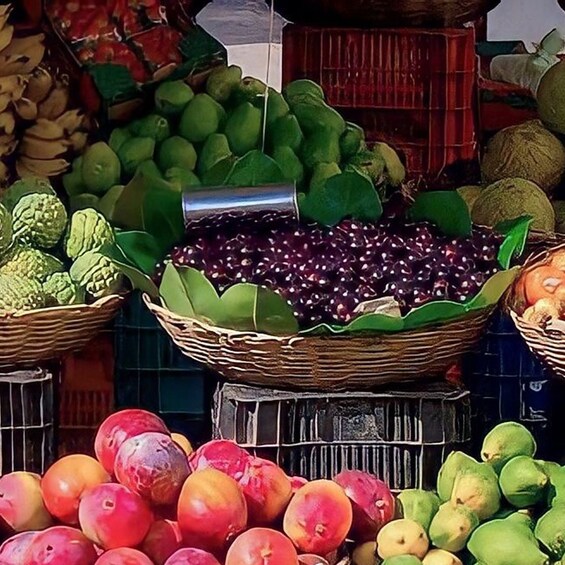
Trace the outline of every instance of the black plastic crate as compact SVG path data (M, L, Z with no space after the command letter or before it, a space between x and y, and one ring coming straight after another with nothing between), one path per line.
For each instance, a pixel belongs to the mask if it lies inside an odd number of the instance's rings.
M197 443L208 439L210 434L210 403L217 380L214 374L201 365L183 355L144 304L139 294L135 292L121 311L115 322L115 402L118 409L132 407L142 408L159 414L171 429L184 434Z
M532 354L509 316L497 311L477 351L466 357L463 366L464 381L471 394L473 435L474 441L473 449L477 451L484 435L499 422L512 420L520 422L532 432L538 444L538 456L546 459L559 460L565 456L565 439L562 432L563 415L565 411L565 382L555 376L541 364L537 358Z
M456 389L444 383L428 383L425 388L397 387L397 390L379 393L355 392L324 394L279 391L229 384L219 387L215 395L212 420L214 437L234 440L243 447L258 455L275 461L290 475L297 475L309 479L330 478L344 469L357 469L373 473L386 482L395 490L410 488L434 488L441 463L450 451L466 448L470 440L470 400L468 391Z
M0 475L14 471L27 471L41 473L51 464L55 456L55 441L54 378L50 371L38 368L34 370L26 370L0 373Z

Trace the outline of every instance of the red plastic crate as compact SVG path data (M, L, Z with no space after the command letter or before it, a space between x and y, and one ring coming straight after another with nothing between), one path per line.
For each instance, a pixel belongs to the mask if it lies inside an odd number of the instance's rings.
M477 77L477 59L475 53L475 28L432 30L410 29L332 29L287 25L283 31L283 84L302 78L309 78L317 82L324 88L329 104L336 107L416 110L421 109L470 109L474 105Z

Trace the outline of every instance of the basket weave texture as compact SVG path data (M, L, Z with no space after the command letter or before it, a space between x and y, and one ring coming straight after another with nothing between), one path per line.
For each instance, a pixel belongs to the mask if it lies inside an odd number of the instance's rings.
M117 313L122 305L123 297L114 295L99 300L89 305L78 305L50 308L4 316L0 316L0 367L33 365L39 362L57 358L65 353L82 349Z
M367 28L372 27L455 27L479 19L500 4L501 0L304 0L300 2L293 0L274 0L276 10L285 18L295 23L322 26L336 25Z
M515 324L531 351L559 376L565 378L565 331L558 328L548 328L526 321L522 316L522 308L519 297L515 292L517 286L513 286L506 299L506 305ZM523 272L545 264L549 261L554 252L565 249L565 242L552 248L544 250L530 257L524 264Z
M464 318L440 325L395 334L351 336L300 336L280 337L213 327L196 320L181 317L153 303L145 296L145 303L184 354L207 365L228 380L258 386L322 391L365 390L387 383L409 381L440 375L464 354L477 344L484 331L492 309L486 309Z

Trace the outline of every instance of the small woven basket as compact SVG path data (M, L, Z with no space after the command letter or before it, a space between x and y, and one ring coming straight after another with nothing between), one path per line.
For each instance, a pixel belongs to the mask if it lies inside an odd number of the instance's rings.
M493 309L489 308L448 323L394 334L347 336L342 335L322 336L301 336L279 337L214 327L193 319L183 318L152 302L148 296L144 296L145 303L184 354L207 365L228 380L258 386L322 391L365 390L383 384L434 377L444 373L461 355L474 347L480 339Z
M300 2L293 0L274 0L275 9L284 17L294 23L319 26L343 26L367 28L372 27L411 27L436 28L455 27L479 19L500 4L501 0L304 0ZM270 4L271 0L265 0Z
M565 377L565 331L558 328L548 328L525 320L522 315L524 308L523 301L519 295L515 284L509 291L505 300L505 306L520 333L533 353L539 357L558 376ZM553 253L565 249L565 242L550 249L545 249L529 257L523 268L523 273L534 268L548 263Z
M49 308L10 315L0 316L0 367L29 366L59 357L63 354L81 349L109 322L114 318L121 306L124 298L116 294L99 300L92 304Z
M565 234L557 233L551 233L534 230L530 230L526 247L526 253L531 254L538 253L553 249L565 243Z

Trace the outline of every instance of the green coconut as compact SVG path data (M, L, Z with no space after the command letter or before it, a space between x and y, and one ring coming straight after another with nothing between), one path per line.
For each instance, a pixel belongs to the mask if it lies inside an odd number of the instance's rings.
M565 171L565 148L559 139L543 126L539 120L534 120L519 125L506 128L497 133L488 143L482 163L482 173L485 184L490 184L506 178L520 178L531 181L536 184L547 193L551 193L560 182Z
M483 187L476 185L467 185L469 186L464 186L457 189L457 192L465 202L470 212L472 211L474 204L478 198Z
M549 68L549 70L543 76L537 91L538 112L541 119L547 128L556 133L565 134L565 60Z
M490 185L482 190L473 207L472 214L472 219L475 224L494 227L501 222L512 220L524 216L529 216L533 217L532 229L548 232L553 232L555 228L555 215L553 207L546 194L535 183L519 178L501 180Z

